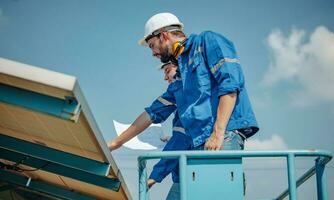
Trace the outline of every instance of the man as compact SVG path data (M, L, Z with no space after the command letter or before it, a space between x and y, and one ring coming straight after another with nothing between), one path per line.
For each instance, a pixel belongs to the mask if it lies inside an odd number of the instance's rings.
M160 123L164 121L174 112L173 126L172 131L172 137L168 141L162 151L190 150L192 146L192 141L190 136L186 135L183 127L179 119L178 114L176 109L176 105L175 98L173 93L179 89L181 89L182 85L176 73L176 66L169 63L165 63L161 67L165 72L165 80L169 83L167 91L162 95L155 100L149 107L145 108L145 112L141 114L139 118L119 137L112 141L108 143L110 150L115 149L115 144L119 143L125 143L123 142L118 143L124 135L129 134L139 134L136 129L132 127L137 126L141 126L145 123L148 123L148 127L152 123ZM156 182L160 183L169 173L172 173L172 179L174 183L179 183L178 168L178 163L177 159L161 159L153 168L152 172L149 178L147 183L149 188L153 186ZM168 101L174 103L168 103L163 99L168 99Z
M179 21L177 17L169 13L160 13L151 17L147 22L145 26L145 37L139 41L141 45L147 46L151 49L153 56L159 58L163 63L170 62L178 66L178 73L181 79L181 87L171 95L161 99L166 105L174 105L170 100L175 100L180 120L185 130L185 133L191 137L192 143L192 149L201 150L211 150L230 149L239 150L243 149L243 144L244 140L256 133L259 129L253 112L250 103L245 86L245 82L238 57L235 50L233 43L221 35L213 32L207 31L197 35L193 34L186 38L183 32L183 24ZM133 125L118 138L109 144L111 150L117 148L140 132L159 116L152 114L147 110L135 121ZM178 196L178 187L175 183L170 192L171 196ZM225 149L224 145L230 143Z
M221 35L213 32L207 31L197 35L193 34L186 38L183 32L183 24L179 21L177 17L169 13L160 13L151 17L147 22L145 26L145 36L139 43L150 48L153 55L165 63L170 61L178 65L178 69L182 82L183 88L180 95L176 97L177 105L180 119L188 135L192 136L194 148L203 145L203 149L212 150L218 150L222 148L225 131L235 131L244 138L249 137L258 131L258 126L253 112L250 103L245 86L245 82L238 57L235 49L233 43Z
M176 104L175 100L171 100L176 98L170 98L171 102L174 102L173 105L167 104L161 99L169 99L168 95L169 96L174 96L172 92L176 91L182 87L180 80L176 72L176 66L169 63L165 63L167 64L163 64L161 68L165 70L165 80L169 82L168 90L161 96L154 101L150 107L145 108L146 111L150 116L153 123L160 123L164 121L168 118L171 113L175 111L173 121L172 136L167 142L167 143L163 149L163 151L189 150L192 146L192 142L190 136L186 135L182 124L179 118L177 110L175 112ZM156 182L160 183L169 173L172 173L172 181L175 183L179 183L178 166L178 159L162 159L154 166L150 176L147 182L149 188L151 188ZM153 117L158 116L160 117Z

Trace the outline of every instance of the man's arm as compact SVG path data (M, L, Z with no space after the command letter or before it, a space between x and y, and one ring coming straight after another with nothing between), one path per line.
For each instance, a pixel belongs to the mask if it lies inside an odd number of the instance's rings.
M108 142L108 146L111 151L116 149L118 148L126 142L136 136L143 131L152 124L152 122L147 112L145 110L143 113L138 116L136 120L132 123L130 127L127 129L119 136L115 139L111 141Z
M108 142L108 146L111 151L117 149L123 144L142 132L153 123L160 123L168 118L169 115L175 111L176 107L176 101L173 93L169 92L169 87L166 92L155 100L150 107L146 108L144 112L140 115L137 118L131 125L128 129L123 132L120 136L113 140ZM168 82L172 82L172 76L174 76L176 72L176 67L170 64L164 67L165 74L165 78ZM171 76L167 76L168 73Z
M218 85L218 94L219 102L217 110L217 115L216 121L213 128L213 132L205 144L204 148L208 150L219 150L223 144L225 131L236 102L237 96L244 83L244 79L239 60L233 43L223 36L213 32L205 32L202 36L203 43L205 43L204 47L203 56L206 65L216 81Z
M219 103L217 111L217 117L216 121L214 125L213 132L205 144L204 149L207 150L219 150L222 146L224 140L224 136L227 125L234 108L237 96L237 94L236 93L232 93L230 94L224 95L219 97Z

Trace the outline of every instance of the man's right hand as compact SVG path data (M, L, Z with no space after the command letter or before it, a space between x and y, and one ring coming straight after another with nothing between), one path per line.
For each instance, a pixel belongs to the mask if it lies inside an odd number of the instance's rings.
M156 183L156 181L152 179L148 179L147 181L147 185L149 189Z
M108 148L112 151L118 148L123 144L130 140L134 137L136 136L152 124L152 122L147 112L145 110L143 113L139 115L135 121L122 133L116 138L108 142Z
M108 147L110 151L112 151L119 148L121 145L117 140L118 139L114 139L114 140L108 142Z

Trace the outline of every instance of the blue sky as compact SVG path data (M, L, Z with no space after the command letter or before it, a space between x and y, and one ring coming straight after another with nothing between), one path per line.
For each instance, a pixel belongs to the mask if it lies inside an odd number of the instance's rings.
M159 61L152 57L148 49L137 45L137 41L142 37L146 20L151 16L159 12L173 12L185 25L185 30L187 34L210 30L223 34L234 42L240 57L246 79L247 88L261 129L259 133L248 141L248 149L309 149L314 148L334 151L334 141L332 124L334 120L334 11L334 2L329 0L269 1L262 0L246 1L152 1L116 1L60 0L56 1L46 0L0 0L0 56L9 59L76 76L106 140L115 137L112 119L125 123L131 123L139 113L167 88L167 84L163 80L163 74L155 68ZM249 199L272 197L278 194L281 188L285 188L286 184L280 175L282 166L278 168L271 176L277 178L277 182L267 181L263 177L271 177L268 170L262 170L267 176L262 175L259 165L249 164ZM136 173L136 157L139 153L124 148L114 153L125 176L130 177ZM263 178L263 186L271 185L273 189L263 191L252 185L252 180ZM312 199L316 191L307 189L315 186L310 183L303 189L300 195ZM328 172L329 187L334 188L334 167L331 163ZM128 178L131 193L136 196L137 180ZM156 187L156 190L167 192L170 180ZM170 120L162 126L166 133L170 133ZM306 169L307 163L302 163L299 168L301 172ZM158 198L159 193L152 191L152 196ZM329 193L334 199L334 192Z

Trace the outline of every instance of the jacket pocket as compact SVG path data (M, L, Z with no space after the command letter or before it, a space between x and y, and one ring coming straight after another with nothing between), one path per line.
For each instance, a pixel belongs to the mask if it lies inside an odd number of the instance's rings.
M210 73L207 69L206 64L204 61L204 60L200 54L198 54L194 56L192 65L191 66L191 71L192 81L196 81L197 82L199 86L205 86L210 84Z

